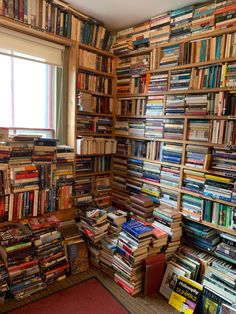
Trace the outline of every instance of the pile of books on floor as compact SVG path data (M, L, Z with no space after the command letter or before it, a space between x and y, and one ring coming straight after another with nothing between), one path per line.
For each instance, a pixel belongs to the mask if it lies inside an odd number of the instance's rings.
M166 255L168 256L170 255L177 250L180 244L180 240L182 235L182 229L181 225L182 219L181 213L174 209L161 205L163 206L155 207L153 214L154 218L153 227L158 228L167 233L168 235L168 243L165 250Z
M143 263L144 259L148 256L148 248L150 244L152 237L152 227L146 226L142 223L133 219L129 221L122 224L122 231L119 236L113 262L113 267L115 270L114 281L122 287L126 291L131 295L134 295L142 291Z
M64 248L62 245L61 233L58 230L59 220L54 216L49 217L41 217L29 218L28 222L33 235L32 242L34 246L36 256L39 262L40 267L41 271L44 281L47 285L66 278L69 270L69 266L65 254Z
M199 223L184 219L182 226L183 226L183 241L188 244L196 247L203 250L204 251L214 252L218 243L219 243L220 239L219 234L218 236L217 230L201 224Z
M127 221L127 213L121 210L113 210L113 211L107 214L107 221L109 222L109 226L108 233L101 241L102 250L101 251L100 265L100 269L111 277L113 278L114 274L113 263L114 256L116 249L119 235L122 229L121 225Z
M165 248L166 249L168 242L168 233L162 229L158 227L153 223L152 225L153 229L152 234L152 239L148 249L148 256L155 255L161 252L164 252Z
M9 289L8 284L8 273L6 269L5 265L1 257L0 258L0 305L4 304L6 298L6 294Z
M1 257L7 269L9 276L8 280L9 282L10 293L18 300L25 298L45 288L45 284L41 277L38 259L35 257L35 253L34 248L32 242L32 233L28 227L20 223L12 223L5 226L1 227L0 232L0 251Z
M231 263L236 264L236 236L230 234L222 233L220 234L220 238L221 242L217 245L215 252L215 254L219 257L228 261Z

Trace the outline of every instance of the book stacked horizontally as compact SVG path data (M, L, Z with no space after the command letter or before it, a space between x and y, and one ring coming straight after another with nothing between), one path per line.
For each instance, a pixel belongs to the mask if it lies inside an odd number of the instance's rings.
M168 12L151 18L150 21L150 34L149 32L150 40L150 46L155 46L163 43L168 42L169 38L170 30L170 17Z
M74 180L74 150L72 147L64 145L58 145L56 148L56 204L56 209L58 210L71 208L72 204L72 196Z
M152 227L146 226L142 223L136 220L132 219L132 220L122 224L122 231L119 236L113 262L113 268L115 269L114 280L126 291L131 295L137 294L138 292L142 291L143 261L148 255L148 249L152 236Z
M119 235L122 229L121 225L127 221L127 213L121 210L113 210L113 211L107 214L107 220L109 223L108 235L106 235L104 239L103 238L101 242L102 248L100 262L100 269L109 275L113 278L114 272L114 270L112 266L113 262L114 255L116 248Z
M228 261L234 264L236 264L236 236L231 235L229 234L221 233L220 236L221 241L217 246L215 252L215 254L219 257Z
M170 12L170 16L171 20L170 22L171 28L171 35L170 40L180 40L190 36L191 34L191 23L193 15L193 6L187 6L189 7L185 7Z
M148 197L140 194L136 195L134 195L130 196L130 200L131 206L130 210L134 218L140 219L146 221L152 220L153 216L154 205L152 200Z
M215 21L215 27L218 29L223 29L228 27L232 27L236 25L235 18L236 15L235 14L236 4L234 0L230 1L220 1L216 3L216 8L214 13Z
M216 247L220 240L220 238L216 230L212 228L208 227L196 222L190 221L185 219L182 224L183 228L183 241L198 248L206 251L213 252L215 251Z
M32 161L32 155L34 147L34 143L35 137L33 136L27 136L23 135L21 136L15 136L11 139L10 144L11 150L11 154L9 162L11 164L17 164L15 165L24 164L30 164Z
M152 239L150 245L148 249L148 255L155 255L158 253L159 253L165 249L168 242L168 233L160 228L155 226L153 223L152 225L154 228L152 232Z
M8 278L8 273L6 269L5 265L3 261L0 256L0 305L3 304L4 304L6 297L6 293L9 289L7 280Z
M182 231L181 224L182 218L181 213L174 209L161 205L163 206L156 207L154 210L153 214L154 218L153 227L159 228L160 229L164 231L168 234L168 243L167 247L165 251L167 255L168 255L176 251L180 243L180 239L182 235Z
M79 228L82 233L91 240L92 243L98 243L108 232L109 223L106 220L107 216L107 212L105 210L101 210L97 208L89 207L86 212L82 213L81 211L80 216L80 220L78 223Z
M112 46L112 52L116 55L126 54L132 51L133 49L132 36L133 32L133 28L132 27L118 32L117 32L115 41L113 45Z
M38 259L35 256L34 248L32 242L32 234L30 230L27 226L20 223L14 223L4 226L0 230L0 253L8 272L9 276L9 281L10 291L13 296L18 300L25 298L45 288L45 285L41 277Z
M144 48L149 46L149 40L150 22L148 21L143 23L142 23L133 27L133 32L132 37L133 45L134 49L140 48Z
M181 115L185 113L185 96L183 95L167 95L166 98L165 114L168 115L173 115L171 114L177 115Z
M202 4L197 5L194 9L193 17L191 25L191 30L192 34L196 34L204 32L213 30L214 28L214 14L216 6L215 2L212 3Z
M54 162L55 158L55 156L57 141L56 139L45 138L41 138L34 141L34 146L33 150L32 159L34 163L49 162Z
M61 233L58 230L59 220L54 216L45 217L30 218L28 221L30 227L33 233L33 242L36 254L45 283L48 284L64 279L68 273L69 267L63 246L62 245Z
M158 96L148 96L148 99L146 105L146 115L149 116L155 116L162 115L163 113L164 96L160 95Z

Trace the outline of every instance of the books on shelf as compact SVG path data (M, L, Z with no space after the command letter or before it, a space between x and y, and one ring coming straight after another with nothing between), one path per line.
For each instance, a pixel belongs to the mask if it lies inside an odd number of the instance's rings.
M160 96L162 95L158 96L148 96L147 102L146 105L146 110L145 112L146 116L156 116L161 115L163 114L164 96Z
M101 96L96 96L89 93L80 92L79 94L78 92L78 107L79 111L77 113L78 116L81 113L88 113L107 114L112 114L113 110L113 100L111 97Z
M97 93L112 94L112 80L109 78L104 77L95 75L92 72L80 71L77 76L77 89L80 90L85 90L91 92Z
M106 56L100 55L97 53L91 52L84 49L79 49L78 62L79 60L79 66L90 68L92 70L96 70L102 72L108 73L112 73L112 59Z
M207 3L199 4L194 7L194 11L192 20L191 25L191 30L192 34L196 34L205 32L210 31L214 29L214 14L216 6L215 2L211 2L213 3Z
M114 154L116 151L116 141L113 139L98 138L90 137L82 137L84 138L77 139L77 154L80 155L87 155L106 154Z
M146 102L146 98L142 97L138 97L140 98L120 98L118 101L117 115L121 115L130 116L128 115L135 116L142 116L145 114Z
M149 40L150 42L150 46L155 46L163 43L168 42L169 38L170 30L170 17L168 12L157 16L155 16L150 19L150 31L149 36L150 36Z

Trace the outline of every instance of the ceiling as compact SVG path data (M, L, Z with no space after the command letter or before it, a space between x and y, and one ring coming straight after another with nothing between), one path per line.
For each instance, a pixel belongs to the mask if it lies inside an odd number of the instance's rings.
M147 20L149 18L162 13L175 9L179 8L199 2L206 2L203 0L196 1L192 0L66 0L67 4L68 3L74 8L85 14L102 21L109 30L115 31L129 27Z

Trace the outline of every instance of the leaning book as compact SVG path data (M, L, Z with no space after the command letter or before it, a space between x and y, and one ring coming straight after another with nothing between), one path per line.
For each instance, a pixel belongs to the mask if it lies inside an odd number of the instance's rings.
M188 314L192 314L196 308L199 301L202 293L203 287L202 285L190 279L183 276L179 276L176 284L173 291L172 292L168 303L181 313Z

